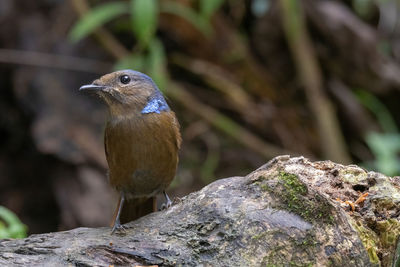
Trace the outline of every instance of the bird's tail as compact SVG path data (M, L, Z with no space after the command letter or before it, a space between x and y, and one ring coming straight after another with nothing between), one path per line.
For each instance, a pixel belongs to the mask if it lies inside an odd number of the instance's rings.
M135 220L157 210L157 206L156 197L149 198L126 199L125 200L121 212L120 216L120 220L121 224L127 223L131 221ZM111 226L114 225L117 216L118 210L120 204L121 198L120 196L117 207L112 220Z

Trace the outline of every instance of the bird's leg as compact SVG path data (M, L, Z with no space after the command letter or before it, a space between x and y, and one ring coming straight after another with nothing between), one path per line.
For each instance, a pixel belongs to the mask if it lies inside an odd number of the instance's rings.
M172 206L172 202L166 193L164 189L163 193L166 200L166 203L163 203L161 206L161 210L165 210L171 207Z
M120 229L124 229L120 222L120 216L125 199L124 192L121 192L120 195L120 199L118 209L117 215L115 220L114 223L111 234L113 234L115 231Z

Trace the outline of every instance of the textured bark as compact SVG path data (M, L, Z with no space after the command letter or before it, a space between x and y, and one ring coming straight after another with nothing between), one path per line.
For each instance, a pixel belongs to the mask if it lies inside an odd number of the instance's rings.
M0 265L57 266L97 266L122 265L197 266L201 264L213 266L348 266L390 266L394 264L396 245L399 236L400 194L399 179L387 177L373 172L367 172L356 166L345 166L326 161L313 163L306 159L280 156L245 177L235 177L219 180L185 197L168 210L150 214L126 225L126 230L110 236L110 228L80 228L63 232L34 235L25 239L0 241ZM360 195L357 191L363 191L365 199L356 201Z

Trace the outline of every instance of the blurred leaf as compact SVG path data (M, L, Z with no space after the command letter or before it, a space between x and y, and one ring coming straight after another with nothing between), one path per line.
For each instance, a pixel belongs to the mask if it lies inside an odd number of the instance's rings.
M161 41L155 38L152 41L149 46L149 53L147 63L148 70L149 74L154 80L160 89L160 90L164 90L167 86L168 79L167 75L166 66L166 57L163 45L162 45Z
M100 5L95 7L86 14L74 25L69 34L69 39L75 42L85 37L94 31L95 29L121 14L128 13L128 6L126 2L121 2L111 2Z
M134 54L122 59L117 62L114 66L114 70L131 69L136 70L143 71L145 67L145 60L146 60L144 56L140 54Z
M396 124L388 109L386 107L379 99L370 93L366 91L362 90L357 90L356 92L357 96L361 103L371 111L377 118L384 132L391 133L397 133L398 131Z
M157 28L158 16L158 2L155 0L131 0L131 6L132 28L141 45L145 47L152 38Z
M384 132L385 133L379 133L373 132L369 133L365 136L365 140L369 148L375 157L375 161L367 163L367 164L376 170L390 176L396 175L400 174L400 161L398 157L400 150L400 135L394 120L388 109L386 107L379 99L370 93L363 90L358 90L356 93L361 103L369 109L377 117L378 121Z
M208 19L213 15L215 11L219 9L220 7L224 2L224 0L199 0L200 8L200 12L202 16L206 19Z
M376 133L368 133L366 139L368 145L375 157L375 161L372 166L378 170L378 171L390 176L397 175L400 173L400 161L398 157L400 150L400 134Z
M205 35L209 35L211 32L211 27L208 21L209 20L204 19L200 16L192 9L184 5L174 1L162 1L162 6L161 4L160 9L162 12L172 14L181 17L186 20L199 30L201 32Z
M22 238L26 237L27 233L27 228L18 218L14 213L2 206L0 206L0 239L9 238Z
M240 127L234 121L227 117L221 114L218 115L218 116L213 119L216 121L216 127L225 131L229 133L235 134L239 132Z

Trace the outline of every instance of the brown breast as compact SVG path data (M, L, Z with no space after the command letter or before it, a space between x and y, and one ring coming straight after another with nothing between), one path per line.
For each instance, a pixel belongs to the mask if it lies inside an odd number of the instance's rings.
M110 184L118 190L123 190L129 197L141 197L145 196L149 197L156 194L167 187L175 176L178 159L178 151L180 146L181 140L179 129L179 125L173 111L168 112L143 114L137 116L114 118L107 123L105 133L105 141L106 155L109 167L109 174Z

